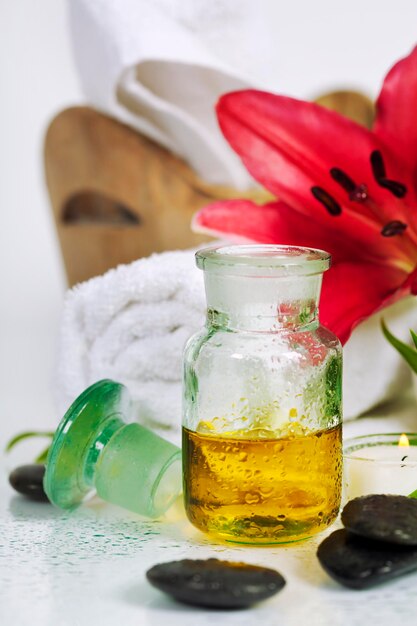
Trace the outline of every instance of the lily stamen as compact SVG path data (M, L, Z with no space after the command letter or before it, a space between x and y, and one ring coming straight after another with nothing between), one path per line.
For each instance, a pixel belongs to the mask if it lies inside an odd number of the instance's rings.
M352 201L361 203L366 201L368 197L367 186L363 183L357 185L344 171L336 167L330 168L330 174L333 179L348 193L349 200Z
M385 237L391 237L400 234L402 234L407 227L407 224L397 220L393 220L384 226L381 231L381 235Z
M370 160L373 174L376 181L382 178L382 179L386 178L386 174L385 165L383 160L382 153L378 150L373 150L370 156Z
M386 170L382 154L379 150L373 150L370 156L371 167L376 183L391 192L395 197L400 198L404 197L407 191L407 187L403 183L386 178Z
M360 185L356 186L354 190L352 190L349 194L349 199L352 201L361 203L366 201L368 198L368 190L366 184L362 183Z
M330 174L333 179L346 191L350 194L356 189L357 185L344 171L336 167L330 168Z
M377 181L380 186L385 188L389 190L395 197L400 198L404 197L407 191L407 189L405 185L399 182L392 180L382 178Z
M342 209L339 203L327 192L323 188L316 186L311 187L311 191L314 197L325 207L329 214L333 216L337 216L341 214Z

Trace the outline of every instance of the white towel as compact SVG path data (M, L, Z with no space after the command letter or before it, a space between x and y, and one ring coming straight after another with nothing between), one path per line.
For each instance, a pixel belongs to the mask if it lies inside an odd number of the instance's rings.
M380 325L381 317L385 320L391 331L403 341L410 343L410 337L409 328L417 329L417 298L410 296L372 316L354 330L351 337L344 347L344 411L346 419L352 419L404 393L411 385L411 370L395 349L389 344L383 335Z
M178 443L181 421L181 398L182 352L186 340L204 324L205 300L202 272L195 267L194 251L178 251L159 254L124 265L79 285L69 291L65 301L61 332L57 373L57 395L61 414L85 387L102 378L112 378L127 385L134 401L135 414L140 421ZM344 385L345 417L355 417L405 389L409 381L409 372L397 353L385 340L379 328L379 314L358 327L345 348L344 359ZM400 337L407 340L408 326L417 326L417 302L410 298L384 311L384 316L391 329Z
M134 411L140 421L156 430L171 430L174 436L179 432L181 421L181 361L183 347L187 339L204 321L204 294L202 273L195 268L193 251L157 254L111 270L105 274L80 284L69 291L65 299L59 345L57 371L57 398L59 411L62 415L70 403L85 387L102 378L110 378L126 384L134 402Z
M261 86L262 72L271 71L275 41L268 22L253 0L108 0L70 0L69 7L74 54L84 93L90 103L135 128L185 159L201 177L210 183L228 184L240 189L253 185L253 181L220 132L215 115L215 104L222 93L252 86Z

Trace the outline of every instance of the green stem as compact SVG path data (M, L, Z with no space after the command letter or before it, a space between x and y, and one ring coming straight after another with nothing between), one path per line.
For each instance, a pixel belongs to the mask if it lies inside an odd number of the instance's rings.
M5 451L8 452L17 445L17 444L26 439L34 437L46 437L52 439L55 433L51 431L27 431L17 435L10 440L6 446ZM45 451L41 454L43 455Z

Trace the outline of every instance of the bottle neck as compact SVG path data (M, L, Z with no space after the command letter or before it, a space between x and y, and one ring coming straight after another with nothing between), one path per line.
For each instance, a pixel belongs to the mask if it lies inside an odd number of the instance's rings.
M322 280L322 274L299 276L266 277L258 276L234 276L205 272L205 282L207 302L207 322L209 326L226 328L232 330L243 330L263 332L278 332L284 330L300 332L318 327L318 304Z

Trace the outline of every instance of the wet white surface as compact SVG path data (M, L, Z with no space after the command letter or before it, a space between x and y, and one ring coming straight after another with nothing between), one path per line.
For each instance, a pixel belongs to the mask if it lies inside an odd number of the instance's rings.
M95 502L69 515L46 504L31 503L11 491L3 472L0 489L0 624L10 626L42 625L47 626L127 625L158 626L165 622L171 626L239 625L286 626L320 625L341 626L400 624L416 624L417 573L406 576L374 590L358 592L344 589L329 579L318 563L315 552L322 537L290 546L256 548L215 544L194 529L186 520L179 502L164 520L150 522L114 507ZM286 578L287 584L283 591L273 598L248 610L231 612L203 610L178 604L147 584L145 573L148 568L158 562L184 558L205 558L210 557L243 561L277 568ZM391 411L391 415L381 415L346 426L345 433L349 435L380 430L409 430L417 421L416 406L411 404Z

